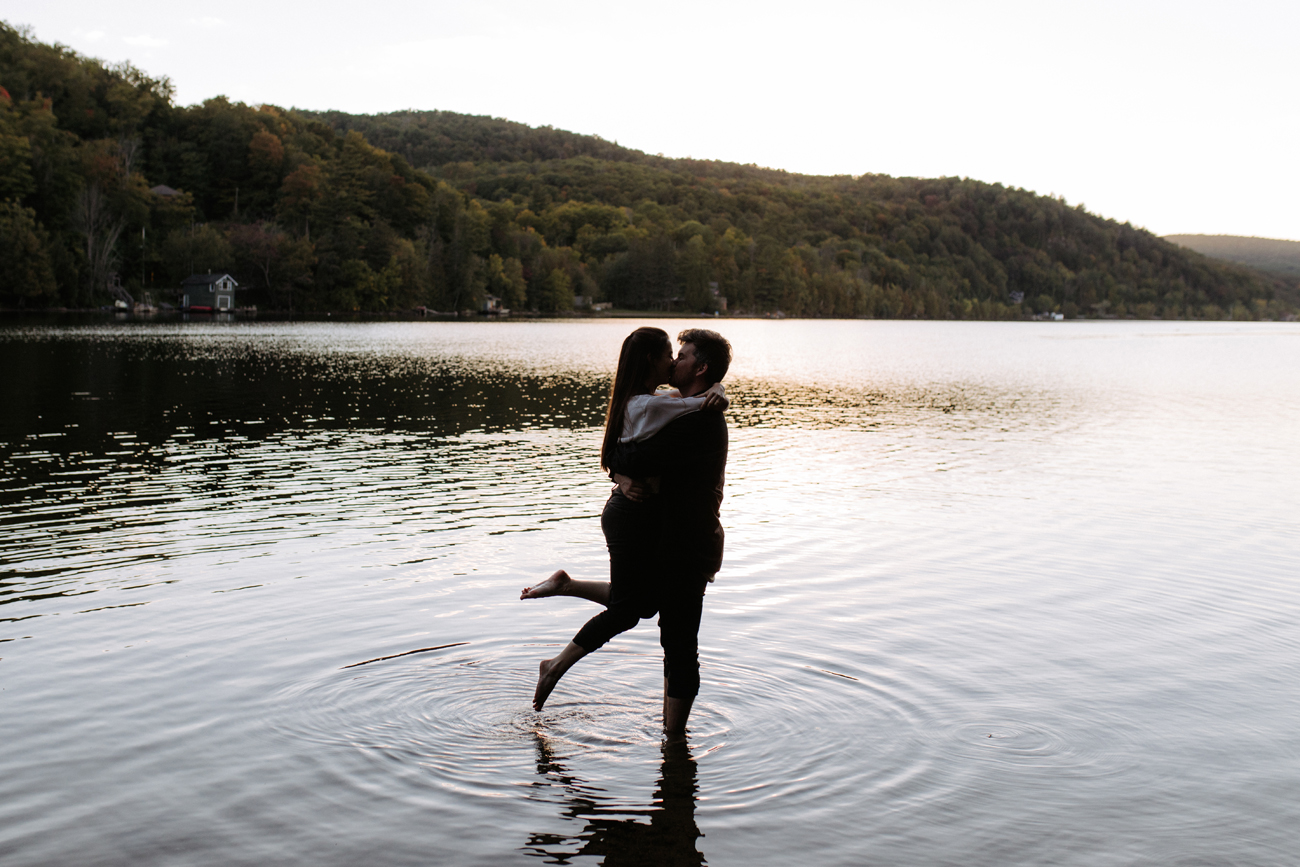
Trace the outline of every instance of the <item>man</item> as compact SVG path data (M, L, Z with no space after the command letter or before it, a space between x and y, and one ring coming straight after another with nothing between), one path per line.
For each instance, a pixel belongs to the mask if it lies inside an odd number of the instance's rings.
M683 734L699 685L698 638L705 589L722 563L724 532L719 519L728 449L728 431L723 413L697 412L679 417L653 437L638 444L621 444L609 462L615 480L629 500L655 500L658 536L666 544L659 598L659 622L665 657L664 729L671 734ZM731 359L731 346L719 333L705 329L687 329L677 336L681 346L670 375L670 382L685 397L699 395L726 375ZM637 481L657 478L657 494L648 493L652 485Z

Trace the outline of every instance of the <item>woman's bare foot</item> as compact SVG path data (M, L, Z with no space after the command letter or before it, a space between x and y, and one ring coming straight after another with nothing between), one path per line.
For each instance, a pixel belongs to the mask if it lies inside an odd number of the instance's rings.
M541 598L559 595L564 595L569 585L572 580L565 570L561 569L555 572L542 582L532 587L526 587L521 593L520 600L526 599Z
M575 643L570 642L555 658L541 661L539 665L539 676L535 692L533 703L534 710L538 711L542 710L549 696L565 672L577 661L586 655L587 651Z
M533 707L535 711L541 711L548 697L558 683L563 672L558 670L559 666L555 660L542 660L539 665L539 677L533 701Z

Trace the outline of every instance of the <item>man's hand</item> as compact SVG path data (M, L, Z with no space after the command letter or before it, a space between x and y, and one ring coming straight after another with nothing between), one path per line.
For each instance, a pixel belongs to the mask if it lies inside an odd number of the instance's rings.
M634 502L642 502L647 495L647 491L644 483L621 474L615 473L613 478L620 492L628 499Z

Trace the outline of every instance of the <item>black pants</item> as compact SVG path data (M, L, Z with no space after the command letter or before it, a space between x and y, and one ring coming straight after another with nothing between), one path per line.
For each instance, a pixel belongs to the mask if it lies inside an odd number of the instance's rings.
M657 536L658 521L654 503L633 503L616 491L609 498L602 513L601 523L610 557L610 601L606 610L589 619L573 640L587 652L595 651L614 636L635 626L639 620L659 614L660 642L664 650L664 675L667 680L667 696L681 699L693 699L699 690L698 632L702 613L703 592L709 576L686 572L673 566L671 552L665 548L669 541Z

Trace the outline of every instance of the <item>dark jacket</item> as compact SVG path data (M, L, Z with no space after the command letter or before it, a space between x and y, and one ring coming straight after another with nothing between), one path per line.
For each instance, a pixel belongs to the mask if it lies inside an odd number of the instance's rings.
M699 411L677 418L654 436L639 443L620 444L607 459L609 470L634 478L660 477L659 492L653 499L659 535L677 552L671 560L693 571L710 574L719 571L723 555L724 533L719 516L723 493L728 446L728 428L722 413Z

